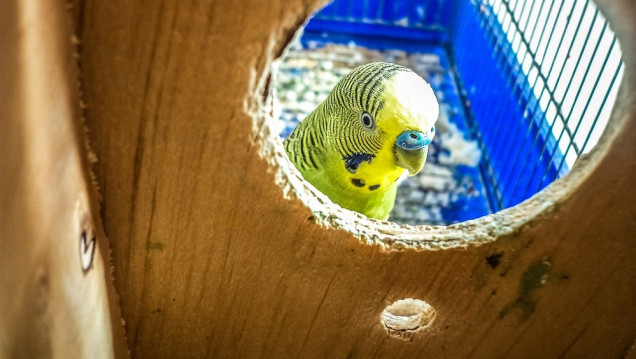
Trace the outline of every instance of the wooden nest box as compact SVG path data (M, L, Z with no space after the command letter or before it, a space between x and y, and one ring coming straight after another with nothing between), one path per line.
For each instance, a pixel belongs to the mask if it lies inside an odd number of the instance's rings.
M301 25L324 2L320 0L152 1L50 1L6 0L0 6L0 358L126 358L248 358L550 358L557 357L636 358L636 27L636 6L632 0L596 0L621 42L625 71L612 117L598 146L566 176L521 205L479 219L447 227L412 227L374 221L335 206L304 183L285 156L268 108L270 69Z

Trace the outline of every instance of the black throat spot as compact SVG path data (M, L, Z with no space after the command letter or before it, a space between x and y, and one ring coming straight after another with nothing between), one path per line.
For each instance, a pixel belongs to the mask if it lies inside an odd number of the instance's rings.
M345 166L348 171L354 175L357 171L358 167L364 162L371 162L375 155L366 153L358 153L343 157L343 159L345 162Z

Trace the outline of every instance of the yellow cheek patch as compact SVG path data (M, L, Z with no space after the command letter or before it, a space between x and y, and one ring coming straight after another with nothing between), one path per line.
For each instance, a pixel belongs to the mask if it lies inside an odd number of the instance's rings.
M378 153L370 162L366 162L360 165L355 175L350 176L353 178L362 179L365 183L364 187L372 191L390 186L401 176L404 171L404 169L396 165L395 159L392 150L392 144L383 147Z

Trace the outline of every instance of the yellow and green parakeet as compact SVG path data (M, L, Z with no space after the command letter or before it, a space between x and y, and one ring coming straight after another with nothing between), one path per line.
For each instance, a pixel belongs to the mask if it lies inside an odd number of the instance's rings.
M390 63L377 62L364 65L355 69L339 81L326 99L298 125L285 141L285 149L290 159L302 174L304 178L340 206L377 219L387 219L394 205L398 180L406 170L412 176L418 173L425 163L428 147L435 133L434 125L439 113L439 105L429 84L408 68Z

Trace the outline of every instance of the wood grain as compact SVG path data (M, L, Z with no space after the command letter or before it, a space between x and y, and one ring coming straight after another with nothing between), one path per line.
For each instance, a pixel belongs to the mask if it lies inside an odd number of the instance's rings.
M78 29L82 44L81 62L91 143L100 161L93 167L103 196L102 215L113 250L116 282L130 350L134 358L224 357L383 358L414 357L458 358L617 357L625 356L636 337L636 189L636 108L634 31L632 22L635 6L629 0L600 2L619 34L626 64L619 102L605 135L595 152L581 161L568 177L516 209L450 228L398 228L350 215L312 195L281 155L265 99L270 65L300 24L321 1L282 0L192 1L87 1L77 4ZM425 300L437 311L433 324L419 331L398 336L389 334L379 320L383 309L394 301L408 297ZM369 240L363 242L341 227L348 227ZM313 199L317 207L305 207Z
M30 2L9 0L0 3L0 348L0 358L95 358L124 357L126 353L117 300L112 285L108 247L96 209L96 195L88 175L88 152L85 145L80 117L77 85L78 73L73 54L70 20L65 1Z

